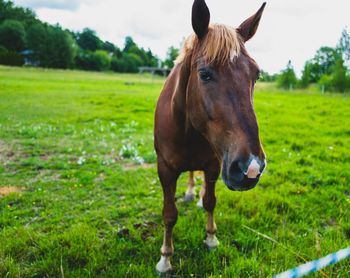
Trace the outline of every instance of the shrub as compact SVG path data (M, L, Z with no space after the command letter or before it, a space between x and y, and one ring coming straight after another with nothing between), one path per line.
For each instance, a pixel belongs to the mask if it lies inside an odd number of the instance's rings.
M119 59L115 57L112 58L111 64L111 68L113 71L120 72L138 72L138 67L142 66L143 62L141 58L135 54L134 53L126 54L128 53L123 53L122 57Z
M87 70L103 71L109 69L111 64L111 61L106 51L98 50L94 52L88 51L84 51L80 50L77 55L75 61L76 67L80 69Z
M317 84L321 87L324 86L324 89L328 91L332 91L333 90L332 77L332 76L325 74L324 75L323 74Z
M342 92L349 91L350 89L350 75L348 74L347 73L347 69L344 65L344 61L340 58L337 62L333 72L331 75L329 75L323 74L318 83L319 86L324 86L325 90L330 91L335 91Z
M92 55L92 59L94 70L101 71L108 70L110 67L111 62L107 52L102 50L96 50Z
M333 86L335 90L341 92L348 91L350 88L349 79L346 73L347 73L347 69L344 65L344 61L341 59L339 59L336 64L334 72L332 75L332 80Z
M4 54L8 53L8 50L6 49L7 48L1 45L0 46L0 54Z
M0 64L14 66L21 66L24 64L24 60L21 54L18 53L14 51L9 51L6 53L0 53Z

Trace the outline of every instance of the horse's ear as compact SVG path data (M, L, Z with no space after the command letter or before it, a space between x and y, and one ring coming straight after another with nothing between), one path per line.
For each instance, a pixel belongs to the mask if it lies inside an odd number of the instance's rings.
M207 34L209 25L210 17L210 13L208 8L204 0L195 0L192 7L192 26L194 31L199 39L201 39Z
M239 33L242 37L244 41L245 42L252 38L256 32L266 4L266 2L264 2L261 7L257 12L257 13L245 20L237 29Z

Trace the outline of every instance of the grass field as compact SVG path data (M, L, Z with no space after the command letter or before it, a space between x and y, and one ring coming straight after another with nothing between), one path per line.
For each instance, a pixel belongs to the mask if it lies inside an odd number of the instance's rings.
M152 133L154 108L163 83L160 77L152 84L149 76L144 76L141 84L138 75L128 75L4 67L0 66L0 188L11 187L16 192L0 197L0 277L154 277L162 241L163 231L161 215L162 191L156 172ZM197 208L195 203L185 204L183 198L186 188L187 172L180 177L177 190L179 217L174 233L173 275L179 277L267 277L349 246L350 240L350 96L338 94L321 95L318 91L296 91L292 93L277 90L273 85L258 83L255 95L255 108L260 128L261 139L267 156L268 165L259 185L253 190L241 193L229 191L220 180L217 185L218 204L215 212L220 244L217 250L208 254L203 243L206 219L204 211ZM348 260L327 268L309 277L350 277L350 264ZM274 242L246 227L273 238ZM202 181L197 177L198 191Z

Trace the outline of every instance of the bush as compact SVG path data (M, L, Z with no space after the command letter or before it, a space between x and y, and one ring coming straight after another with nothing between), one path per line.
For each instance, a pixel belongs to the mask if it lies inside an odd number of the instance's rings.
M130 72L130 73L134 72L138 72L138 67L139 67L143 65L143 61L140 57L133 53L127 54L128 53L123 53L122 57L119 59L115 57L112 58L111 64L111 68L113 71L120 72Z
M110 68L111 62L109 57L106 51L98 50L94 52L88 51L83 51L81 49L76 57L75 61L77 68L85 70L89 70L102 71L107 70Z
M79 48L77 56L75 58L75 64L78 69L87 70L93 70L93 68L92 53L89 51L84 51L80 49Z
M6 52L0 53L0 64L14 66L21 66L24 64L24 60L21 54L18 53L14 51L10 51Z
M340 58L337 62L333 72L331 75L329 75L323 74L318 83L319 86L324 86L325 90L330 91L344 92L350 90L350 75L348 74L347 73L347 69L344 65L344 61Z
M347 91L350 89L349 76L347 76L347 69L344 65L344 61L341 59L339 59L336 64L334 72L332 75L332 80L333 86L336 91L342 92Z
M92 59L94 70L101 71L108 70L110 67L111 62L107 52L102 50L96 50L92 55Z
M324 89L328 91L332 91L333 90L332 77L332 76L325 74L324 75L323 74L317 84L321 87L324 86Z
M7 48L1 45L0 46L0 54L4 54L8 53L8 50L6 49Z

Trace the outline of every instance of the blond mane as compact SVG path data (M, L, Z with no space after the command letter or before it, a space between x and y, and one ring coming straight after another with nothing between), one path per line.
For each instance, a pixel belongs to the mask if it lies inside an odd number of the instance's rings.
M188 56L192 55L195 50L199 47L198 51L201 51L201 57L209 64L217 63L218 64L222 64L226 63L230 60L239 55L241 47L241 41L240 37L237 33L235 28L231 27L221 24L214 24L209 27L208 32L202 41L199 41L195 34L191 34L184 42L181 53L175 62L177 64L183 62Z

